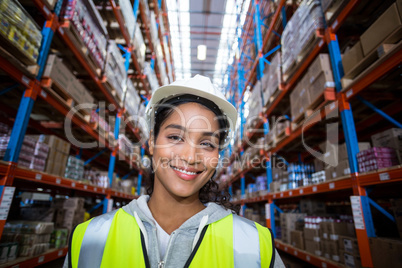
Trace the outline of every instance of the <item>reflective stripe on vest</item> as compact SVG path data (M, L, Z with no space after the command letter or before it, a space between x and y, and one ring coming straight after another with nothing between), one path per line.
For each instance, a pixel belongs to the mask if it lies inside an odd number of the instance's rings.
M71 247L72 268L113 267L145 267L149 266L145 247L141 238L141 231L134 217L120 208L112 214L106 214L90 221L79 225L74 232ZM267 228L238 216L230 215L205 227L205 229L189 259L187 267L195 268L200 267L269 267L273 258L274 250L272 236Z

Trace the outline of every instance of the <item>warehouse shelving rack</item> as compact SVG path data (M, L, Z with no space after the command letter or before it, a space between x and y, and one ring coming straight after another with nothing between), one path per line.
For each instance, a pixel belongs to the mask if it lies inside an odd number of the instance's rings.
M362 75L357 78L346 88L342 89L340 81L343 76L343 71L340 51L336 34L339 29L353 10L361 1L355 0L347 3L331 25L327 26L323 35L319 36L319 40L289 80L280 86L280 92L264 111L264 121L260 121L254 129L259 129L263 124L266 135L269 130L266 125L268 117L287 94L292 91L300 77L324 47L328 47L335 81L336 97L334 101L328 105L326 110L322 110L313 116L320 118L325 118L326 114L336 109L340 112L344 128L344 136L347 146L348 157L351 170L351 175L322 183L276 193L270 193L264 196L245 199L243 195L245 191L245 174L253 168L247 163L246 167L233 176L223 187L229 187L229 192L233 191L231 185L240 178L240 183L242 199L234 203L242 204L262 202L266 203L266 216L267 226L271 228L275 235L275 224L274 217L275 209L280 210L275 204L275 200L333 192L343 190L352 190L354 196L357 201L364 227L359 227L356 231L361 259L363 267L372 267L373 265L368 238L376 235L371 217L370 204L374 203L367 195L366 186L402 182L402 168L398 166L376 172L364 173L358 172L356 155L359 151L355 126L351 109L350 101L370 85L402 63L402 51L399 47L392 52L379 59L376 63L368 68ZM256 27L255 37L258 53L241 94L243 96L248 86L261 77L264 69L264 57L263 50L271 48L264 40L268 40L279 17L280 8L282 12L284 27L286 23L285 1L280 1L267 33L261 46L262 35L258 25L262 23L258 14L259 6L259 1L253 1L250 5L251 14L245 24L247 30L254 23ZM276 239L277 248L316 266L329 267L338 267L338 264L297 249ZM259 151L261 158L271 155L280 150L292 141L301 137L303 129L299 126L273 148ZM230 81L234 83L241 59L239 59ZM267 169L268 187L272 180L271 169ZM240 148L240 156L247 144L244 140ZM376 116L377 122L387 115L382 114ZM233 153L230 158L230 163L234 161L237 153ZM256 133L248 133L247 138L251 139ZM244 105L240 97L239 106ZM243 40L242 44L246 43L247 35ZM241 54L245 45L241 45ZM311 128L315 124L311 124L307 127ZM233 86L230 82L229 88Z
M113 173L118 147L100 136L94 125L78 114L69 114L70 108L47 92L46 88L42 86L41 78L46 62L54 34L57 32L63 41L74 55L77 60L87 72L105 99L116 107L116 124L114 137L117 141L120 122L126 114L124 107L105 87L105 78L98 75L88 63L86 59L66 33L68 25L59 23L58 17L63 1L59 0L52 13L41 0L34 0L33 3L42 14L46 21L42 31L43 39L38 64L40 68L36 78L29 72L18 67L4 57L0 56L0 68L14 80L26 88L18 110L4 161L0 161L0 179L1 201L5 198L4 192L13 185L14 179L32 182L38 185L68 189L105 197L103 204L106 212L108 199L113 197L121 199L131 200L137 196L115 191L115 190L96 187L79 182L45 173L18 167L17 162L35 100L39 97L49 104L64 116L69 117L74 124L87 133L102 146L111 151L111 157L109 163L109 179ZM130 56L148 97L149 89L135 55L131 52L133 48L124 25L119 8L113 0L109 0L127 45L126 65L128 69ZM60 251L47 253L21 263L19 267L33 263L42 263L56 258L66 254L66 248ZM139 171L139 184L144 173L141 168L136 166L132 159L125 157L125 162ZM129 123L127 127L140 141L141 137L138 128ZM135 16L143 11L140 0L136 0L133 11ZM5 216L3 210L0 222L0 236L7 218L8 210ZM105 149L88 158L87 163L95 159L105 151ZM141 146L141 157L145 152L145 147ZM34 119L29 124L36 124ZM80 149L78 157L83 153ZM152 42L149 38L149 43L152 47ZM165 0L161 4L165 7ZM156 11L160 5L154 7ZM172 57L170 64L173 62Z

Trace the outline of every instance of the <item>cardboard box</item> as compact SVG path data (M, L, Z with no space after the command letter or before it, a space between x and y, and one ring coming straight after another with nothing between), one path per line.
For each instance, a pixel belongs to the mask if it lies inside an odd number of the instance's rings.
M346 236L350 235L348 227L346 222L327 222L327 223L326 227L328 232L329 238L331 240L338 240L339 238L339 236Z
M317 229L304 228L304 232L303 230L305 240L312 240L318 242L320 242L320 231L321 230Z
M339 245L338 241L329 240L328 242L327 240L327 244L330 256L330 259L334 260L338 262L339 260ZM333 257L336 256L335 258Z
M394 211L394 215L399 233L400 238L402 238L402 199L392 199L391 202L392 210Z
M402 241L400 240L384 238L369 238L370 249L371 251L373 263L374 267L401 267L402 261Z
M316 215L322 213L326 213L326 208L325 203L317 200L307 199L302 199L300 202L300 209L302 213L306 213L310 215Z
M338 162L342 161L343 160L347 160L348 158L347 148L346 143L342 143L344 144L339 145L338 149L338 153L339 157L338 158ZM367 150L371 148L371 146L369 142L360 142L358 143L359 151L362 151Z
M344 70L344 73L347 74L364 58L363 53L363 52L360 40L352 47L352 48L348 50L343 54L342 61L343 66Z
M321 247L322 255L324 258L331 259L330 251L329 242L328 240L322 240L320 241Z
M351 254L352 255L359 256L360 254L357 239L353 237L345 236L339 236L339 241L338 239L339 244L339 248L347 253Z
M301 231L291 231L290 235L291 239L291 245L297 248L304 250L304 245L303 232Z
M67 199L64 201L63 208L68 209L72 208L77 209L83 209L85 201L85 199L83 198L77 197L74 197Z
M279 192L280 190L281 183L279 182L272 182L270 185L270 192Z
M290 95L290 99L292 122L296 118L301 114L305 112L306 107L310 104L309 101L310 101L308 93L309 81L309 76L306 74L299 82L291 93Z
M321 247L320 242L318 242L310 240L305 240L305 249L306 251L316 255L318 256L322 256L322 251Z
M309 104L315 101L322 93L326 88L331 88L335 87L329 56L328 54L319 54L315 60L311 65L308 70L309 84L308 88L309 98Z
M70 70L63 64L61 59L56 56L56 55L53 54L48 56L48 58L43 75L43 77L47 78L51 78L53 82L54 82L60 87L65 90L69 90L68 89L73 80L74 76Z
M392 128L385 131L376 134L371 136L373 147L389 147L395 149L399 163L400 164L402 164L402 129L396 128Z
M402 26L402 19L401 0L397 0L397 3L392 4L360 37L363 53L365 56L378 47L389 35Z
M349 160L343 160L339 162L337 167L335 168L337 176L340 177L348 175L352 172L350 172Z
M296 230L296 225L298 221L304 221L304 217L307 215L303 213L281 213L280 218L280 224L282 232L282 240L286 243L290 243L291 231Z
M355 256L344 252L342 260L346 267L357 268L363 267L361 265L361 260L359 256ZM388 266L375 266L374 264L374 267L390 267Z
M330 180L336 178L337 178L337 172L336 167L328 166L325 170L325 174L326 180Z

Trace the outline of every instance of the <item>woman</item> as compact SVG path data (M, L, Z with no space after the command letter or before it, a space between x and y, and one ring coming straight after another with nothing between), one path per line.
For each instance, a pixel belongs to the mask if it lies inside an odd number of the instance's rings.
M134 200L120 209L95 218L77 226L73 233L66 262L71 267L214 267L284 267L274 247L273 237L267 228L233 214L236 209L229 201L229 195L219 193L218 186L212 179L218 163L219 152L227 143L229 131L234 132L238 112L211 83L209 78L198 75L190 79L173 83L160 88L154 92L146 110L151 127L149 143L153 173L147 195Z

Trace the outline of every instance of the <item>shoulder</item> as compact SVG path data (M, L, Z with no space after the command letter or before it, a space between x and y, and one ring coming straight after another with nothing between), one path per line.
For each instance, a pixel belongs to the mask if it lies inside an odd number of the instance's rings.
M271 230L268 228L258 223L248 219L234 214L233 217L233 224L236 225L245 230L257 230L261 235L271 237L269 238L273 239L273 235Z

